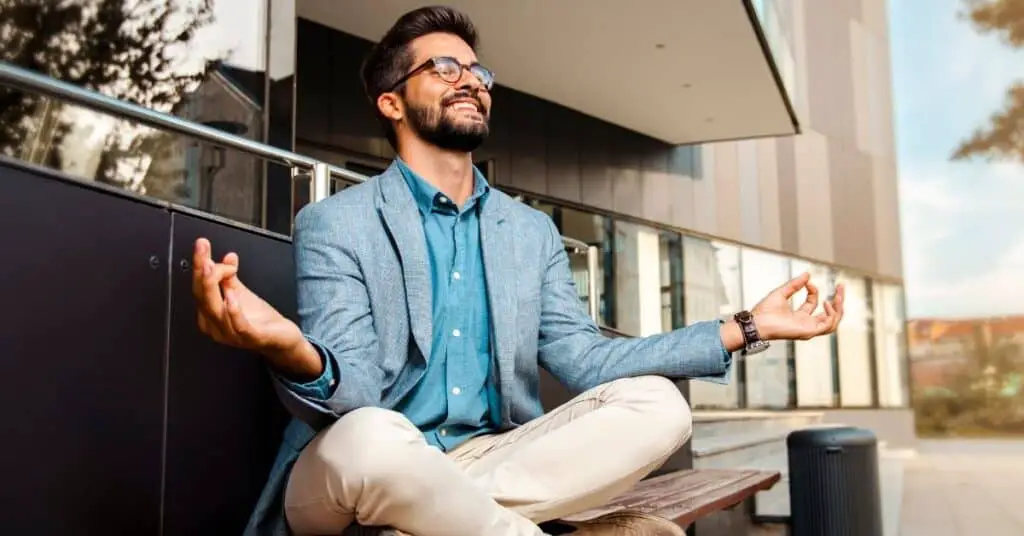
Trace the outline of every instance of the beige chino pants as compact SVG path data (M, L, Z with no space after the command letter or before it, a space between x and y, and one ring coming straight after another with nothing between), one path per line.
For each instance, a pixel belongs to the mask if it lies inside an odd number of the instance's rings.
M286 490L285 513L290 526L296 535L338 535L354 521L366 526L388 526L416 536L534 536L542 534L537 524L601 505L631 487L655 469L690 438L693 420L687 403L673 383L665 378L646 376L618 380L593 388L545 415L509 432L473 438L447 454L427 444L423 435L400 413L377 408L353 410L316 436L298 458Z

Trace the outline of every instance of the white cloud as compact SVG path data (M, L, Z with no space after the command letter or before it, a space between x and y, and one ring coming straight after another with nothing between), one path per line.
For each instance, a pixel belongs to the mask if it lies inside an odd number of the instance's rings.
M954 163L936 162L905 166L901 171L901 206L906 288L911 316L965 316L1020 313L1024 310L1024 167L1017 164Z
M932 316L965 317L1021 314L1024 301L1024 284L1021 284L1021 277L1024 272L1024 239L1014 245L1002 256L994 260L990 269L978 273L973 277L950 283L935 281L907 281L907 293L911 308L911 316Z

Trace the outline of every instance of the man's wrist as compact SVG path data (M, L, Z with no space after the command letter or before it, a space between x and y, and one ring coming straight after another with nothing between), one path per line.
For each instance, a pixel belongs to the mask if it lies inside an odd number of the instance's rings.
M745 347L745 340L743 336L742 330L738 323L733 319L729 318L722 323L720 330L721 337L723 346L727 352L732 353L741 350Z
M305 383L314 380L322 375L324 366L322 358L317 350L304 336L300 336L296 341L278 348L269 349L263 353L270 363L271 367L288 379L297 383Z
M742 350L746 348L746 339L743 334L743 330L738 321L731 315L724 320L720 331L724 348L729 352L734 352ZM773 340L772 329L770 325L770 321L766 321L763 314L756 313L752 313L754 326L757 330L759 339L763 341L768 341Z

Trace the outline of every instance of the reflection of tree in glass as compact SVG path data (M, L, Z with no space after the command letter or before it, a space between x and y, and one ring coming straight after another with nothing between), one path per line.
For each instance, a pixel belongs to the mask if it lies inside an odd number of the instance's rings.
M1003 109L993 114L985 128L978 129L957 148L953 155L954 160L979 156L991 159L1000 158L1015 160L1024 163L1024 82L1016 82L1008 91ZM979 33L994 33L1010 46L1018 49L1024 47L1024 0L963 0L967 9L965 15Z
M983 324L974 327L973 342L965 346L959 365L950 368L942 387L921 389L915 394L915 412L919 434L932 436L953 435L1007 435L1024 433L1024 393L1021 389L1022 349L1011 341L993 339L989 328Z
M207 61L197 70L183 71L174 52L190 45L197 30L213 22L211 0L195 0L184 5L170 1L135 0L0 0L0 59L109 96L167 112L208 75L215 62ZM71 128L62 102L0 87L0 153L61 169L61 154L57 149ZM152 144L134 128L118 129L106 137L104 154L96 174L96 180L114 182L118 165L125 165L118 155L136 154L143 146Z

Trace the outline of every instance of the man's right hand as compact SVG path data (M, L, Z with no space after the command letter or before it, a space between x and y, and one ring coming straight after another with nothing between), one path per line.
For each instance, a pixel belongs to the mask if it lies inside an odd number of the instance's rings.
M322 361L316 349L306 340L298 326L245 286L238 277L239 259L236 253L228 253L219 264L213 260L211 254L212 249L208 240L199 237L195 243L193 258L193 293L197 303L198 324L201 331L222 344L257 352L265 356L273 367L295 381L306 381L317 378L322 372Z

